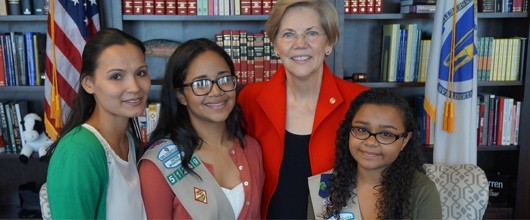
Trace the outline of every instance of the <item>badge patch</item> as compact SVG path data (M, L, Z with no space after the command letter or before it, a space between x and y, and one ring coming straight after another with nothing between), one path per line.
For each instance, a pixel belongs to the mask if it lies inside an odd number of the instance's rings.
M194 192L195 200L199 202L205 203L206 204L208 203L207 198L207 196L206 191L196 187L194 187Z
M161 149L158 154L158 158L160 161L164 161L165 160L170 156L175 153L178 153L179 151L175 144L169 144ZM179 156L180 158L180 155Z

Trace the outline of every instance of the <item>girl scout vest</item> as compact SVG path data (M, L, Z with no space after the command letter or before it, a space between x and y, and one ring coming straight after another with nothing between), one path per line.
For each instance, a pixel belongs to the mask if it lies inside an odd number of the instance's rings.
M330 193L331 182L332 170L325 172L321 174L315 175L308 178L308 183L311 200L315 216L314 215L315 219L323 219L323 214L325 210L326 205L330 203L329 199ZM352 198L354 199L350 199L348 205L340 211L340 220L362 220L357 197ZM337 219L332 217L331 219Z
M141 160L146 159L151 161L158 167L170 186L172 190L187 211L193 219L236 219L232 208L228 200L215 179L204 165L200 159L194 154L190 161L189 167L200 176L202 180L195 176L189 174L182 166L181 158L183 154L171 140L164 139L155 143L153 147L146 151Z

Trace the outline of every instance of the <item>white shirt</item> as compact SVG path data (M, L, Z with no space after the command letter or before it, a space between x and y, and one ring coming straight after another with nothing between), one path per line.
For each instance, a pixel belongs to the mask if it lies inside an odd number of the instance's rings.
M112 149L108 143L98 131L93 127L87 124L83 124L83 126L94 134L102 144L106 153L109 176L109 180L107 188L106 207L106 219L146 219L146 214L141 193L139 177L136 164L136 158L133 138L127 132L127 136L129 141L129 151L127 161L122 160Z
M229 201L232 208L234 212L234 215L237 219L242 210L245 198L243 183L241 183L237 185L237 186L230 190L222 187L221 188L224 193Z

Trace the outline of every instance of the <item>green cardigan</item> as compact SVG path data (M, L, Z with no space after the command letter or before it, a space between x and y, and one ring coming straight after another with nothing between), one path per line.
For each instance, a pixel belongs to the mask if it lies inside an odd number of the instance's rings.
M51 158L48 169L47 180L47 188L51 214L53 219L71 219L75 218L88 219L105 219L106 215L106 204L107 188L109 177L105 150L100 142L94 134L82 126L78 126L63 137L60 141Z

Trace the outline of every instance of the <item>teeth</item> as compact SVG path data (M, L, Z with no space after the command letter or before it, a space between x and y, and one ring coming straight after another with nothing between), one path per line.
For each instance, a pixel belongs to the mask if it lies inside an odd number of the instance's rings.
M291 59L299 61L306 60L310 58L310 56L296 56L298 57L294 57Z
M132 100L128 100L125 102L134 103L140 102L140 99L130 99Z
M223 102L219 103L208 103L205 105L212 107L214 107L221 106L225 103Z

